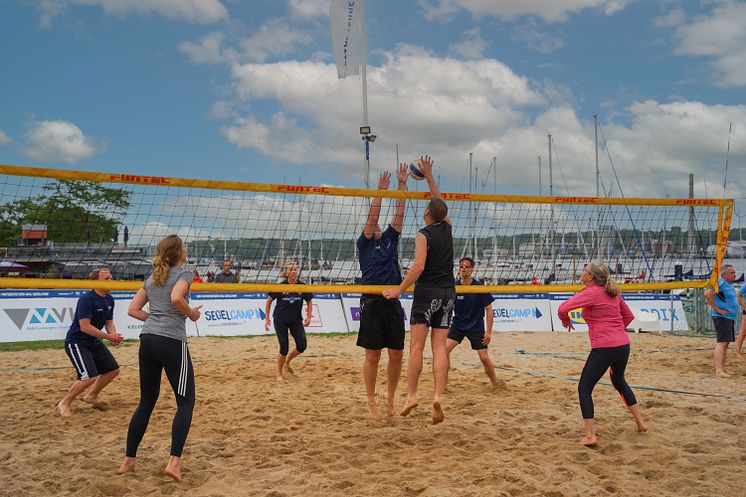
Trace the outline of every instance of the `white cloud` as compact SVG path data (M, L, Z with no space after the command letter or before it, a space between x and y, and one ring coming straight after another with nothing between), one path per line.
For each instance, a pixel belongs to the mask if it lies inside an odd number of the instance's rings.
M512 20L521 16L534 16L542 19L546 22L561 22L566 21L569 15L585 9L598 9L606 15L611 15L623 9L636 0L503 0L499 1L491 0L419 0L419 4L426 18L430 20L436 19L445 20L450 18L461 10L466 10L476 17L489 16L499 17L505 20Z
M143 15L159 15L172 20L180 20L200 24L206 24L228 19L228 12L220 0L84 0L42 0L36 8L41 14L40 23L41 27L49 27L53 18L64 13L69 5L84 6L94 6L102 8L108 15L124 15L132 13Z
M670 11L664 15L654 19L652 24L654 27L665 28L673 28L678 27L685 23L686 18L686 14L682 8L675 8Z
M387 56L381 67L368 66L368 93L371 122L375 133L382 138L373 148L387 151L387 157L379 163L390 163L395 142L407 147L406 153L414 155L427 151L443 150L449 159L459 157L486 135L495 135L508 127L528 120L521 108L543 105L545 101L526 79L515 74L505 65L496 60L462 61L450 58L438 58L416 47L401 46ZM295 163L314 161L347 164L359 157L361 144L359 140L360 110L359 78L337 80L335 65L318 62L285 61L276 63L234 65L232 69L233 83L238 99L276 101L282 110L266 123L255 115L235 120L234 124L223 128L223 133L231 143ZM302 127L293 120L293 115L304 122Z
M329 0L289 0L289 10L292 17L302 19L308 20L320 17L328 16L329 12Z
M530 48L536 51L544 53L551 53L564 46L564 39L560 36L551 34L540 30L535 20L532 18L522 25L517 25L511 32L511 39L524 43Z
M488 47L488 43L481 38L480 28L474 28L465 32L462 40L448 47L450 52L464 57L470 59L478 59L483 57L483 53Z
M189 41L182 41L179 46L179 50L187 55L194 63L203 64L217 64L227 61L227 56L223 53L222 46L224 34L220 32L213 32L206 35L197 43Z
M91 138L84 135L80 128L71 122L58 120L45 120L34 122L26 134L28 146L23 152L32 159L44 162L55 162L74 163L88 159L97 153L97 149L104 149L103 145L99 145Z
M297 45L309 44L314 40L309 33L294 28L284 19L272 19L263 24L256 32L249 36L236 41L237 47L230 46L222 32L213 32L206 35L197 42L187 41L182 41L179 46L180 51L188 56L194 63L203 64L235 63L244 62L264 62L271 57L286 56L293 53Z
M12 140L4 131L0 130L0 146L9 144Z
M684 25L678 27L674 35L677 46L677 52L683 54L707 57L712 60L711 65L714 72L712 79L716 85L725 87L746 85L746 23L746 3L728 2L718 2L709 15L696 18Z
M314 40L308 33L294 29L284 19L273 19L262 25L258 32L242 40L240 44L243 53L249 61L264 62L269 56L280 56L289 54L294 52L296 44L309 44Z

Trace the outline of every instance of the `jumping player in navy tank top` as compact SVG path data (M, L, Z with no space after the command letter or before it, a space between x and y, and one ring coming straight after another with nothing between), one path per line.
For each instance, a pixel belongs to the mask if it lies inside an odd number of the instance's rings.
M363 294L360 300L360 326L358 334L357 345L365 349L365 358L363 368L363 375L370 418L374 421L380 421L376 401L376 380L382 348L388 348L387 384L386 403L388 417L393 416L395 411L394 402L395 394L401 373L405 334L404 313L399 299L387 299L379 294ZM364 229L357 241L357 247L363 285L396 285L402 281L398 258L398 244L403 225L405 212L405 199L397 198L394 216L386 230L382 231L379 224L382 197L375 197L372 201ZM398 190L405 191L408 172L407 165L401 164L397 173ZM389 189L391 174L385 171L379 178L378 190L385 190Z

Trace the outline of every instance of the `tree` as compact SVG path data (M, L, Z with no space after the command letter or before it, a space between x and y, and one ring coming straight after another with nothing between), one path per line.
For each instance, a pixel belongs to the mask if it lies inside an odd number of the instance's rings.
M89 237L92 243L111 242L111 236L115 229L122 221L130 205L131 192L108 187L96 182L73 180L55 180L43 186L43 192L35 197L14 200L0 206L0 245L13 246L17 244L23 224L39 224L46 225L49 240L61 243L77 243L86 242Z

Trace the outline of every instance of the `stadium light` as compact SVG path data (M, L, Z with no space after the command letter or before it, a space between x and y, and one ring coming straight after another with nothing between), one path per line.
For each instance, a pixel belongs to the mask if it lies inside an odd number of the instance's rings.
M370 126L361 126L360 129L360 134L366 135L371 133L371 129Z

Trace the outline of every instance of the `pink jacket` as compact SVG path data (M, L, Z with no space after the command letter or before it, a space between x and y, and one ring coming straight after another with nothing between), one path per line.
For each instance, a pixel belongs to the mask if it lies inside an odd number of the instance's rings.
M620 296L612 297L605 292L604 288L598 285L589 285L559 306L558 315L565 327L570 322L569 313L572 309L582 308L582 315L588 326L588 333L592 348L604 348L621 346L629 343L629 339L626 333L626 327L635 318L624 300Z

